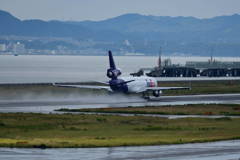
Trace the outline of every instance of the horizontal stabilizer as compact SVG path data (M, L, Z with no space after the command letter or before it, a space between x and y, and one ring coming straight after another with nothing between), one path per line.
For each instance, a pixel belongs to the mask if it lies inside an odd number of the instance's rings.
M111 85L120 85L129 83L134 81L136 80L128 80L130 81L125 81L120 83L114 84Z

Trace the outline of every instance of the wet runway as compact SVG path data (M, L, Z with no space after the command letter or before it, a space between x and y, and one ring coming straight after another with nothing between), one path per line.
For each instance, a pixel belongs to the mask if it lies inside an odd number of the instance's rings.
M221 103L236 104L240 104L240 94L214 94L210 95L195 95L173 96L162 96L159 98L154 98L148 101L140 98L139 97L135 98L121 98L117 99L116 97L112 98L111 96L106 96L102 99L101 97L97 99L96 97L90 98L86 98L82 97L78 99L60 99L38 100L0 100L0 112L33 112L48 113L52 112L56 109L65 108L71 108L69 109L78 108L90 108L113 107L117 107L140 106L150 106L173 105L191 104L212 103Z
M96 159L101 160L160 160L240 160L240 140L234 140L232 141L225 141L206 143L185 144L177 145L148 146L136 147L124 147L102 148L80 148L72 149L74 148L64 149L32 149L0 148L0 159L15 160L23 159L26 160L38 160L42 159L47 160L78 160L76 159L92 160Z

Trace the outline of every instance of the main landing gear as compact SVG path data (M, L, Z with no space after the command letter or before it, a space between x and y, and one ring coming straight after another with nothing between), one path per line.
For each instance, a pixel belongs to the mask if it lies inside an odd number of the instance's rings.
M147 100L150 100L150 95L149 91L145 91L144 93L143 91L142 97ZM159 97L161 93L161 91L157 90L153 91L152 90L152 95L155 97Z
M143 91L142 97L147 100L150 100L150 95L148 91L144 92Z
M155 97L159 97L161 93L161 91L159 90L155 90L157 91L153 91L153 96Z

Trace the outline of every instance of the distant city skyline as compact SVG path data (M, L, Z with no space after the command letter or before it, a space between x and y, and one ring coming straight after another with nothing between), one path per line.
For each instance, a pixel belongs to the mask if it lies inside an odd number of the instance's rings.
M23 19L31 19L54 20L70 20L74 21L93 20L97 21L106 19L129 13L136 13L144 15L165 16L191 16L199 18L209 18L217 16L227 15L238 14L240 13L240 0L0 0L0 9L9 12L18 18Z

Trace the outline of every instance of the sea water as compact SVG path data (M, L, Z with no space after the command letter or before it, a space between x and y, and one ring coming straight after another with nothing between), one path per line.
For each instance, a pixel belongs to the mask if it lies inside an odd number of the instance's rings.
M7 55L0 55L0 83L28 83L51 82L72 82L95 81L100 81L107 80L106 73L107 68L109 67L108 58L107 56L54 56L32 55L21 55L17 56ZM137 71L141 68L150 68L156 66L158 61L158 57L140 56L115 56L115 62L118 68L120 68L125 76ZM164 57L161 59L171 58L172 63L184 65L186 61L207 61L210 57ZM240 58L227 57L220 57L216 60L233 61L240 61Z

